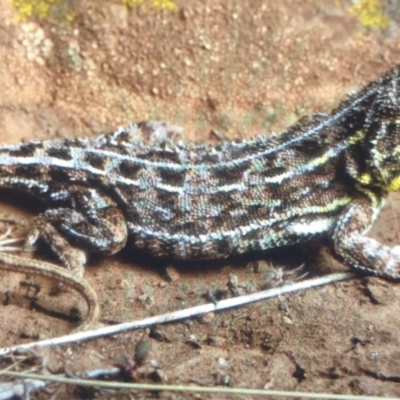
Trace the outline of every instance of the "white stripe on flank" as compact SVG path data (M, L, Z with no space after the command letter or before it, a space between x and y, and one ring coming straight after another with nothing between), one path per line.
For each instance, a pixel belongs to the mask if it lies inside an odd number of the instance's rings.
M165 231L155 231L148 227L137 225L131 222L127 222L132 233L136 234L140 233L150 237L154 237L163 242L175 242L198 243L204 243L206 238L211 241L223 238L240 238L254 231L261 230L268 228L279 222L283 222L291 218L300 217L304 215L309 215L325 213L333 211L339 207L343 207L350 203L352 199L344 197L344 198L334 200L329 204L322 206L312 206L305 208L294 209L291 214L289 212L284 215L257 221L245 226L240 226L231 230L227 231L210 232L210 234L202 235L201 242L199 235L190 235L178 233L176 234L170 234ZM319 229L319 232L323 232L331 227L331 223L334 221L334 217L323 219L321 223L319 221L310 222L310 232ZM295 227L295 233L300 233L301 228L305 232L307 228L307 224L294 222L288 224ZM285 227L285 231L289 228Z

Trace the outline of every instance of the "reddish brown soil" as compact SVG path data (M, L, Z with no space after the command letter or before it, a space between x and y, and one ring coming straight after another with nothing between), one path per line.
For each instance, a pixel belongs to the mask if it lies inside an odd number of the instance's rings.
M231 138L249 137L260 132L283 129L305 114L327 111L350 91L373 79L400 61L400 43L397 8L392 5L393 21L388 33L362 32L357 20L347 12L350 2L330 2L238 0L181 0L177 12L127 10L116 0L99 5L99 1L74 2L74 20L70 23L51 21L18 22L12 6L5 0L0 0L0 143L15 143L24 140L97 135L132 121L159 118L184 126L186 140L211 140L210 129L217 129ZM271 300L201 319L161 326L154 332L130 332L82 344L41 351L42 367L54 373L108 367L122 354L133 355L135 345L143 336L152 344L146 366L156 361L165 383L239 387L388 396L400 396L400 318L400 285L373 277L356 279ZM209 288L226 291L230 273L235 274L242 288L251 283L259 286L265 275L246 266L250 259L197 265L174 264L173 281L166 279L161 261L144 259L125 251L114 257L94 257L86 268L85 277L99 293L102 312L101 321L103 325L137 319L202 303ZM1 312L0 343L4 346L68 333L76 326L67 319L72 308L85 309L76 293L48 294L52 288L37 279L42 289L37 296L33 287L20 286L21 276L1 273ZM306 261L306 269L314 273L345 269L324 249L316 257L313 250L297 251L290 258L279 252L267 256L275 266L295 267ZM399 196L392 195L371 235L390 245L399 244ZM24 197L12 198L8 193L3 195L1 217L16 220L25 232L32 218L41 208ZM60 387L56 398L130 398L120 394ZM141 393L137 398L216 398L211 395ZM139 382L152 382L154 377L139 377ZM51 398L42 391L37 398ZM51 257L45 250L38 257Z

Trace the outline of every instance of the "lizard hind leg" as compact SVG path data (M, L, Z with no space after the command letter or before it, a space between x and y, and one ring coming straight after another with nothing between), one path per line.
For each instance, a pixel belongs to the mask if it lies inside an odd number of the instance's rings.
M31 246L40 238L49 246L67 268L77 276L82 277L87 259L86 252L96 252L104 254L113 254L121 250L126 244L128 233L124 215L111 199L98 193L94 194L87 188L88 193L83 195L84 188L79 188L79 195L70 203L75 206L70 208L64 207L49 209L35 218L32 228L25 241L25 246ZM89 196L95 197L97 201L87 201ZM75 190L71 190L72 195Z

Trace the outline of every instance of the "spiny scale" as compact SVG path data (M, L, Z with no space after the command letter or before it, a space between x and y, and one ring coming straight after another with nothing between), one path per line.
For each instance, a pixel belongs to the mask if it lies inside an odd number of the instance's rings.
M42 237L59 256L65 265L81 276L86 258L83 250L75 254L76 248L112 254L124 247L129 235L132 244L157 256L170 256L182 259L222 258L234 254L297 243L324 236L331 238L334 250L351 266L389 277L400 277L400 251L383 246L364 235L376 217L388 192L400 189L400 65L347 99L329 114L317 114L304 118L280 135L261 136L253 140L196 145L192 145L173 140L180 129L165 122L149 121L130 125L100 138L35 142L0 148L0 187L14 188L37 196L49 206L48 210L37 217L26 241L30 244Z

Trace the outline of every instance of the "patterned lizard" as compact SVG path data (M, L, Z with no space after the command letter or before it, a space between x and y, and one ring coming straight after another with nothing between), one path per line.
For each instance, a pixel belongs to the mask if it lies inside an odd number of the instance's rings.
M0 147L0 187L22 191L37 197L49 207L36 218L26 240L27 245L31 245L42 238L75 275L82 276L87 252L116 253L126 245L128 238L132 246L158 256L189 260L225 258L231 255L299 243L323 237L329 238L334 252L349 266L387 278L400 278L400 246L389 248L366 236L383 205L388 193L400 189L400 65L346 99L330 113L313 115L303 118L280 135L265 135L249 140L193 145L161 139L177 130L166 123L153 121L136 123L95 139L73 139L40 141ZM136 141L140 133L159 138L151 143Z

